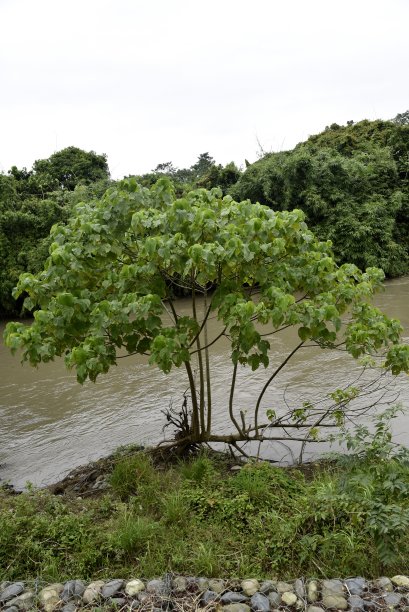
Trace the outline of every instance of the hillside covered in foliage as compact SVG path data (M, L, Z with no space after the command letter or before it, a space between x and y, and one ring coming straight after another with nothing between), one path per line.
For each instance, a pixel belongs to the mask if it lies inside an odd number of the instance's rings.
M192 189L217 187L237 200L249 199L279 210L301 209L305 214L308 225L320 239L332 241L335 256L338 263L351 262L364 269L369 266L380 266L390 278L407 273L409 269L409 114L404 112L391 121L363 121L342 126L334 124L289 151L266 154L242 171L232 162L224 166L217 164L208 153L202 153L190 168L178 169L171 162L161 163L150 173L136 176L137 181L148 188L164 175L172 179L177 196L181 197ZM6 174L0 174L0 318L20 314L22 301L15 302L12 292L20 274L26 271L34 273L42 269L48 254L50 229L54 223L65 223L77 202L97 199L112 185L106 156L69 147L43 160L37 160L30 171L13 166Z

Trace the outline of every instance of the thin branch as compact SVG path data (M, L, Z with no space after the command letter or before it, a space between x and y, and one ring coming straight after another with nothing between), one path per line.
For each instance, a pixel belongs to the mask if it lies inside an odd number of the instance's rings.
M261 402L264 395L267 389L271 383L278 374L285 366L291 358L301 347L304 343L303 341L295 347L286 358L280 365L273 373L264 385L262 390L258 398L256 405L254 417L255 417L255 429L257 435L258 433L258 416Z

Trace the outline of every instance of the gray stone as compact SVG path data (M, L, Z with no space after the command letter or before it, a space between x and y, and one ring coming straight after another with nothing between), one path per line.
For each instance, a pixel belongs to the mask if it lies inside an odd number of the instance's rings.
M382 591L391 592L393 591L393 586L391 580L387 577L380 577L374 581L374 586Z
M142 581L138 579L136 579L128 581L125 587L125 593L129 596L134 596L145 589L145 585L144 585L143 581Z
M322 602L325 608L331 609L346 610L348 607L348 603L344 596L339 595L327 594L322 597Z
M318 597L318 586L316 581L311 581L308 583L307 590L307 599L309 603L313 603L317 601Z
M123 589L124 585L124 580L119 579L115 579L108 582L104 584L104 585L101 589L101 595L106 599L114 597L115 595Z
M8 604L9 607L16 607L20 610L29 610L33 608L34 601L35 595L33 591L27 591L9 601Z
M222 593L225 589L225 581L221 579L212 579L208 581L208 586L209 590L211 590L217 593Z
M399 605L400 604L402 600L402 596L398 593L388 593L388 594L384 596L384 601L387 606L392 608Z
M408 577L404 575L397 575L391 578L391 582L396 586L401 587L408 589L409 589L409 577Z
M77 600L81 598L85 590L85 586L83 582L79 580L70 580L65 583L63 591L61 595L61 599L66 602L72 599Z
M271 592L276 590L276 584L275 582L270 580L265 580L261 585L259 591L260 592L267 595Z
M0 603L4 603L20 595L24 590L24 584L21 582L14 582L5 587L3 591L0 594Z
M352 610L358 612L365 609L365 603L363 599L358 595L351 595L348 599L348 603L351 609Z
M261 593L255 593L251 598L251 609L255 612L269 612L270 608L270 602L267 596Z
M119 608L120 607L124 606L127 602L127 601L125 598L121 597L115 597L110 599L110 603L114 606Z
M207 605L217 600L220 596L219 594L214 591L210 590L206 590L206 591L202 593L201 600L201 602L205 605Z
M227 605L223 607L223 611L226 612L250 612L250 608L247 604L241 603L233 603Z
M322 597L329 596L336 596L343 597L344 593L344 588L342 582L339 580L324 580L322 583Z
M100 580L96 581L90 583L85 590L82 597L84 604L90 604L96 602L100 598L101 590L104 585L104 580Z
M166 584L164 580L155 579L148 582L147 581L146 589L148 593L152 593L158 595L163 595L167 593L168 589Z
M294 592L294 586L291 584L286 582L280 581L279 580L276 584L276 588L277 592L282 594L286 592Z
M269 593L268 598L270 603L273 608L278 608L281 604L281 595L278 593L274 591L273 591Z
M139 602L143 604L147 602L147 601L151 599L151 595L149 595L146 591L142 591L137 594L137 598Z
M306 592L304 583L301 579L297 579L294 583L294 590L298 598L303 599L305 599L306 595Z
M203 592L209 589L209 582L207 578L201 578L198 578L196 582L199 590L201 592Z
M10 606L8 607L3 609L3 612L19 612L19 609L15 606Z
M75 602L73 601L71 601L67 603L62 607L62 612L75 612L77 608L77 606Z
M260 590L260 585L257 579L246 579L241 582L241 588L243 592L245 595L250 597Z
M175 577L174 577L172 582L172 586L174 590L179 592L186 591L187 587L188 584L187 579L182 576L177 576Z
M281 594L281 600L285 605L291 606L295 605L297 601L297 597L295 593L293 592L288 591Z
M360 577L356 577L358 578L353 578L345 580L345 584L350 595L355 595L360 596L367 588L367 583L365 579Z
M248 597L247 597L242 593L231 591L227 591L221 596L221 600L222 604L239 603L243 603L247 601L248 601Z

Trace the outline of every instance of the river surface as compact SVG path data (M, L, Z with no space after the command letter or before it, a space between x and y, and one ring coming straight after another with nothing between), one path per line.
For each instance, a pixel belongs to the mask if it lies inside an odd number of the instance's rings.
M11 356L2 339L4 325L0 324L0 477L21 489L28 481L38 486L56 481L74 467L108 454L121 445L132 443L153 444L173 433L169 429L162 430L167 420L162 412L172 406L179 408L187 384L184 370L173 370L168 376L148 364L146 358L137 356L118 360L118 365L95 383L78 384L74 373L66 370L62 360L40 365L38 370L20 362L18 356ZM307 399L316 399L337 388L353 382L361 370L346 353L314 349L301 350L287 365L266 395L263 409L270 407L279 410L286 401L292 405ZM250 410L272 367L280 364L281 360L298 342L295 330L287 330L273 337L273 355L268 372L263 368L254 373L247 369L240 370L235 394L237 409ZM230 380L232 372L228 344L221 342L212 346L211 365L213 376L214 410L214 429L217 433L229 431L226 414ZM386 282L385 291L376 297L375 303L389 315L401 319L405 339L409 342L409 277ZM402 375L396 380L390 398L399 392L399 402L409 410L409 377ZM399 416L394 425L397 441L409 445L409 415ZM267 451L270 457L291 461L294 449L275 444ZM217 320L210 320L209 339L213 338L219 329ZM189 312L190 304L182 299L178 304L179 312ZM317 450L311 445L310 456Z

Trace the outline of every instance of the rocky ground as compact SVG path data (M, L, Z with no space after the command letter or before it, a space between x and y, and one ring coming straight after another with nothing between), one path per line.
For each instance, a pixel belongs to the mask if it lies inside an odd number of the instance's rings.
M338 580L307 580L299 579L289 582L270 580L260 582L256 579L235 580L212 579L176 576L168 574L161 579L145 581L140 579L124 580L97 581L87 584L79 580L71 580L63 584L42 585L39 581L32 583L14 582L0 582L0 607L3 612L21 612L40 609L46 612L73 612L84 609L101 612L110 610L129 611L136 609L140 611L187 611L200 609L208 611L235 612L268 612L274 610L321 612L329 610L377 611L386 610L409 610L409 576L398 575L391 578L385 577L370 581L360 577Z

